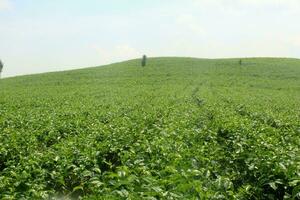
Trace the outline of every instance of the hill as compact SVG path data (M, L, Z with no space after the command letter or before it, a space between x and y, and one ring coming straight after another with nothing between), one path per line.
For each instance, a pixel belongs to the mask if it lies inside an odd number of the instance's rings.
M0 199L76 198L95 199L292 199L300 199L300 60L283 58L243 58L241 66L238 59L152 58L143 69L138 59L105 66L69 71L17 77L0 80Z

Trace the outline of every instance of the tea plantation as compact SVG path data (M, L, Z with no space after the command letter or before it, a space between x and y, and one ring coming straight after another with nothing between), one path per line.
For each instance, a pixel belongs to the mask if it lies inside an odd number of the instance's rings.
M221 59L215 60L187 58L149 58L146 67L141 67L141 60L134 60L105 66L62 72L8 78L0 80L0 199L184 199L300 199L300 59L256 58L243 59L241 66L239 59Z

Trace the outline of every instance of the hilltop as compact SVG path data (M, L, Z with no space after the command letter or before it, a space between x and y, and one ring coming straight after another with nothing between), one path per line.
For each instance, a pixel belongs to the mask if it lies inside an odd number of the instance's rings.
M146 67L141 67L139 59L103 66L69 71L22 76L0 80L0 198L6 199L35 198L52 198L121 199L281 199L300 199L300 60L284 58L244 58L241 66L238 59L155 58L150 58Z

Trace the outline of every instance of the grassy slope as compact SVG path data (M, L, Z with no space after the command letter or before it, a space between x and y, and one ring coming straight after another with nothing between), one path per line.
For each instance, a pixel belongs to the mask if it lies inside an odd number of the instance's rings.
M300 190L299 136L300 132L300 60L292 59L253 58L243 60L243 66L239 65L238 59L227 59L213 60L186 58L154 58L149 60L148 66L141 69L139 59L106 66L79 70L19 77L0 80L0 197L41 197L67 195L71 197L119 198L124 197L136 198L147 197L176 199L181 198L248 198L268 199L285 196L291 198Z

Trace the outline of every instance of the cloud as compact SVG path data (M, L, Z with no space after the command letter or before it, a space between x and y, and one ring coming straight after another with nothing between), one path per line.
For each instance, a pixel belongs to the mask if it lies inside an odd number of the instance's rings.
M178 16L176 20L179 26L183 27L183 31L184 30L190 31L196 34L200 34L201 35L205 33L204 29L202 27L197 19L197 18L190 14L182 14Z
M292 37L289 41L291 45L296 47L299 48L300 46L300 36L294 36L296 37Z
M199 7L202 8L206 7L214 8L217 10L236 12L238 13L251 12L256 11L254 12L269 10L275 10L278 12L280 12L299 13L300 9L300 1L298 0L193 0L194 5Z
M13 6L12 7L12 2L9 0L0 0L0 11L4 11L11 10Z
M117 62L119 61L132 59L140 57L142 55L139 50L136 49L126 44L121 44L123 45L118 45L112 48L107 48L99 47L95 45L92 45L92 48L96 51L99 56L99 60L101 60L101 64L107 64L113 62Z
M263 6L269 5L273 5L292 6L300 6L300 1L298 0L193 0L194 4L203 5L221 5L225 6L225 5L229 6L244 5Z
M300 6L300 1L298 0L241 0L243 1L238 1L247 5L264 6L268 6L273 5L289 7Z

